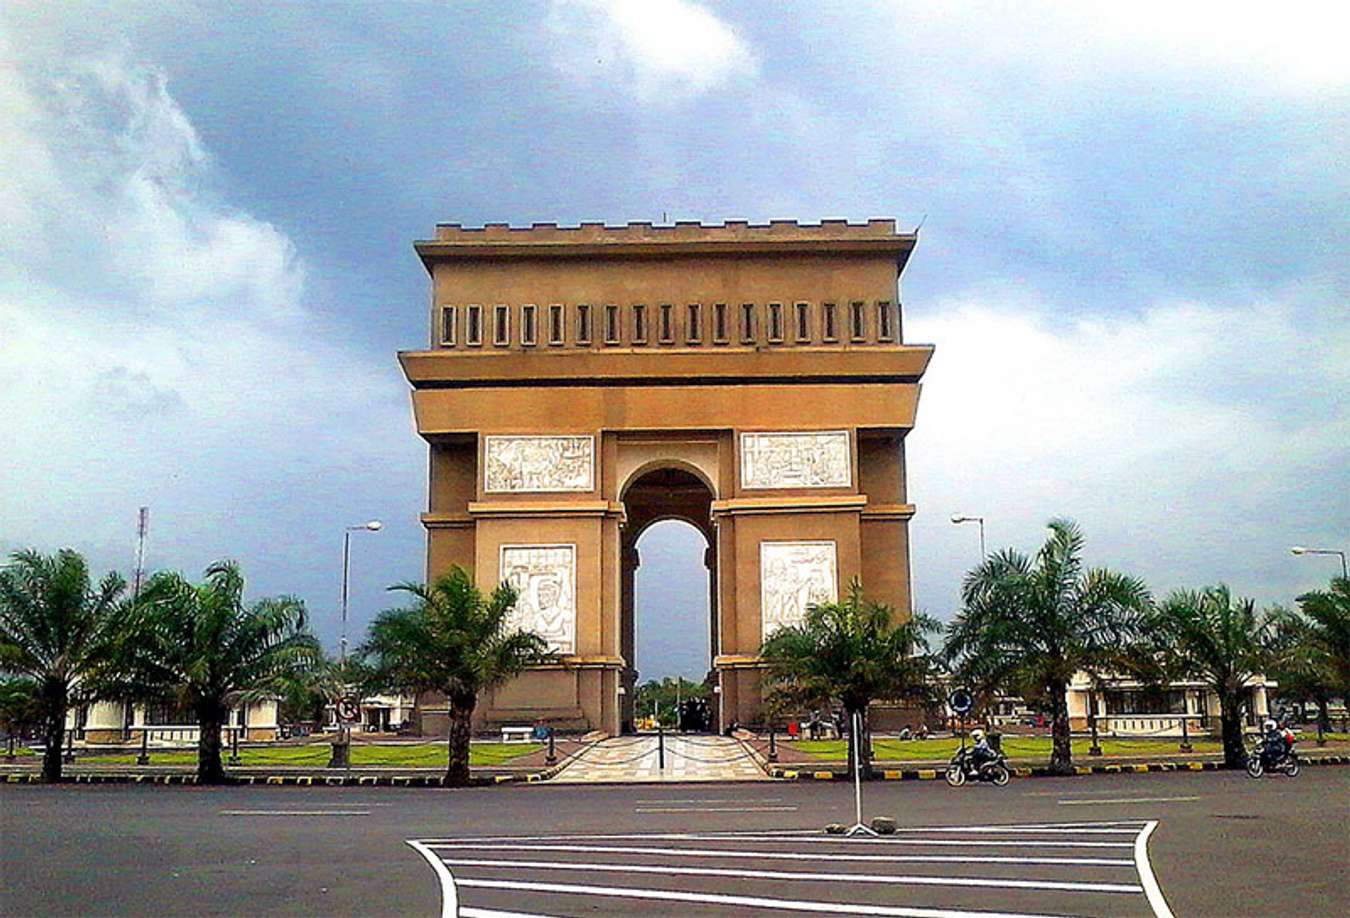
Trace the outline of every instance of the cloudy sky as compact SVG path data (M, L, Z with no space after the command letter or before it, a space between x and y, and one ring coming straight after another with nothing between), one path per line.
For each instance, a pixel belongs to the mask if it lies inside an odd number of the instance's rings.
M100 569L131 567L137 507L152 507L150 565L197 571L219 556L242 560L255 594L292 592L306 599L325 638L335 641L342 526L378 516L386 531L360 535L353 566L354 633L388 602L383 585L421 575L425 459L393 353L423 344L427 280L409 245L439 222L892 217L923 235L902 283L908 340L937 344L910 450L916 603L939 617L953 612L960 573L978 558L977 532L947 522L953 512L987 516L990 546L1035 547L1047 517L1070 514L1087 529L1090 559L1142 575L1158 592L1222 580L1265 602L1286 601L1335 572L1333 559L1290 557L1292 543L1350 548L1350 63L1341 42L1350 25L1345 3L699 3L677 0L498 3L278 4L52 4L23 0L0 7L0 548L76 546ZM676 526L646 536L640 590L643 676L702 674L706 641L681 622L700 617L700 547Z

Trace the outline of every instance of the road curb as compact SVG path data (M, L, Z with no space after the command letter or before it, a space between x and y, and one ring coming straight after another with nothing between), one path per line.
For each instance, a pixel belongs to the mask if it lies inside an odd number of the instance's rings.
M1184 771L1222 771L1222 762L1202 760L1131 763L1108 763L1093 765L1076 765L1072 774L1078 776L1132 774ZM828 770L811 770L774 767L769 770L770 776L782 780L792 781L815 780L835 780L848 778L847 768L832 768ZM932 780L942 775L942 770L930 768L884 769L873 773L874 779L886 781ZM1300 757L1301 764L1309 766L1350 765L1350 755L1331 755ZM1015 777L1064 777L1060 773L1053 771L1047 766L1019 766L1011 769Z

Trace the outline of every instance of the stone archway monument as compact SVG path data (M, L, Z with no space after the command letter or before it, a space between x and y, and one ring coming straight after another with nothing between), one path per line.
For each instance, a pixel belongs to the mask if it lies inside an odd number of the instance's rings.
M430 348L401 353L419 432L430 446L427 577L462 564L482 587L509 580L520 592L516 621L544 635L559 657L481 700L480 724L536 722L619 732L635 678L632 593L638 532L659 519L686 519L706 534L712 591L710 647L717 686L719 726L757 723L762 715L760 644L775 628L799 620L808 604L835 598L858 576L868 595L908 615L911 605L904 438L914 424L921 378L934 349L904 344L897 282L916 240L888 221L651 226L445 226L415 247L432 279ZM421 699L422 731L444 730L445 704Z

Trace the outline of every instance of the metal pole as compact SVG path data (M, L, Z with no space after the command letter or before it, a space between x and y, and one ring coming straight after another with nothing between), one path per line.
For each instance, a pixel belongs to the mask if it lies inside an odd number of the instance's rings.
M855 788L855 826L862 826L861 789L861 779L862 771L859 739L860 735L860 714L855 711L853 717L853 722L851 726L853 753L855 768L854 780Z
M232 732L232 748L230 760L230 765L238 765L240 760L239 757L239 745L240 735L242 728L237 725Z
M148 730L145 725L142 725L141 749L137 759L137 765L149 765L148 744Z
M67 764L73 763L75 758L74 748L73 747L75 730L71 729L67 734L67 749L63 760Z
M340 663L345 667L348 641L347 636L348 586L350 530L346 530L344 534L344 540L342 570L341 611Z
M555 734L554 730L550 726L548 734L548 749L546 757L546 764L551 765L556 763Z
M771 726L769 738L768 761L774 763L778 761L776 742L776 729Z
M1190 753L1193 749L1192 745L1190 742L1188 724L1189 720L1188 713L1184 712L1182 716L1182 727L1183 733L1182 742L1180 746L1180 751Z
M662 726L658 721L658 769L664 771L665 760L664 739L664 731Z
M982 562L987 556L985 537L985 523L983 517L978 517Z
M1102 755L1102 750L1099 744L1098 734L1097 713L1097 706L1095 693L1089 692L1088 698L1089 706L1089 723L1092 741L1089 754L1093 756L1098 756Z
M146 539L148 532L149 507L140 507L138 521L138 542L136 558L136 566L133 579L133 604L138 601L144 579L144 568Z

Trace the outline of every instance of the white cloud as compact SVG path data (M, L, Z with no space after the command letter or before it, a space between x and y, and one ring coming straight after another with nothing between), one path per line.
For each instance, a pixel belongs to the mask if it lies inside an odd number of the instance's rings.
M986 515L991 549L1012 545L1029 550L1040 544L1044 521L1059 514L1074 517L1086 528L1092 560L1135 572L1160 591L1222 579L1265 601L1289 601L1296 592L1323 583L1328 572L1288 558L1287 546L1304 540L1344 545L1350 534L1350 330L1327 311L1302 309L1287 300L1237 306L1161 303L1134 317L1065 320L1028 301L975 294L937 303L907 323L907 339L937 342L937 352L925 381L918 421L908 445L912 496L920 508L914 541L918 603L936 613L952 612L961 575L978 557L975 534L947 522L952 513Z
M705 93L739 76L755 74L757 67L756 55L734 30L703 5L685 0L561 0L553 5L547 22L557 70L588 83L604 83L632 93L642 103L668 104Z
M137 505L149 503L157 518L157 561L191 571L226 553L270 571L310 560L310 532L329 525L335 495L359 515L360 482L378 469L416 501L422 461L392 357L382 369L325 335L321 322L306 308L307 270L286 232L219 199L212 159L159 71L119 56L73 61L54 71L13 54L0 64L0 120L11 126L0 149L0 174L7 176L0 202L0 409L7 441L0 484L0 547L77 545L102 566L127 567L126 547ZM272 589L292 589L295 579L284 575L271 580Z
M1132 3L1104 0L1069 3L1032 0L1015 4L963 3L894 5L898 35L918 38L924 55L910 65L923 69L949 55L967 70L974 61L987 77L994 70L1018 71L1020 78L1071 84L1111 79L1123 72L1156 76L1164 73L1241 75L1278 84L1281 89L1297 92L1344 88L1350 80L1350 55L1344 54L1344 35L1350 32L1350 7L1334 0L1297 0L1277 6L1246 0L1138 0Z

